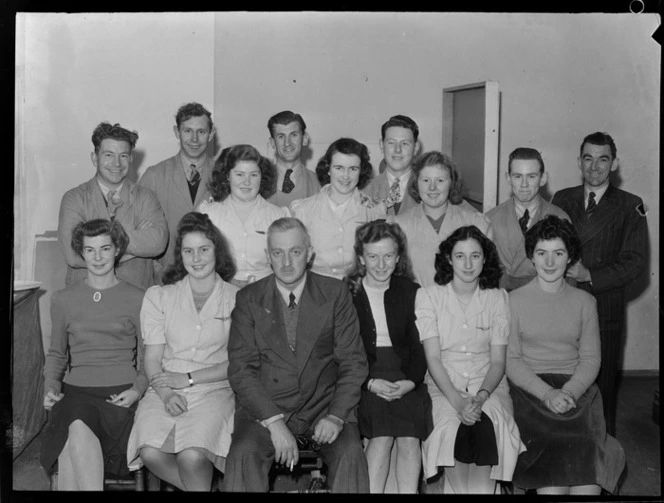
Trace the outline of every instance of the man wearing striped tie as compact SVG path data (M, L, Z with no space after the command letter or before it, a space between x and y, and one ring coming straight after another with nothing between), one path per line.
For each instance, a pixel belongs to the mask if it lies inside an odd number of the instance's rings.
M567 270L567 276L576 280L578 287L592 293L596 298L600 325L601 347L601 367L597 383L603 398L605 419L608 433L615 436L615 415L618 369L622 344L622 336L625 314L625 287L634 280L645 270L649 245L645 206L641 198L618 188L610 181L610 174L618 170L619 164L615 142L608 133L596 132L585 137L581 144L578 165L584 180L582 185L557 191L551 201L568 213L580 237L582 246L582 259Z
M162 253L167 246L168 230L162 209L156 196L151 190L133 183L127 176L132 160L132 154L139 135L118 125L102 122L95 129L92 135L94 150L90 155L97 172L92 179L66 192L61 201L58 226L58 239L68 266L65 282L67 286L87 276L86 262L71 247L72 231L78 223L99 218L117 221L122 225L129 238L129 244L116 269L117 277L144 289L154 284L152 258Z

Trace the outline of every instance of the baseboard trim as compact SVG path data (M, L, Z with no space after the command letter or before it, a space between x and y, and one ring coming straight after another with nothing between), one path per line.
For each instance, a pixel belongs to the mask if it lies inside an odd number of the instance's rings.
M625 377L659 377L659 370L657 369L647 370L649 369L635 369L633 370L622 370L621 375Z

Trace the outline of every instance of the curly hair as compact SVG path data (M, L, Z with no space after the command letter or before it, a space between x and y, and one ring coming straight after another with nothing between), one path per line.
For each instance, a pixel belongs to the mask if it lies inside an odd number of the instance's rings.
M554 215L548 215L530 228L525 235L525 248L527 257L532 260L537 243L541 241L547 241L557 239L561 239L566 247L570 261L568 265L568 268L578 261L581 256L581 243L577 233L573 225L568 220L560 218Z
M448 171L451 179L450 189L448 197L450 204L456 205L462 202L463 198L463 184L462 179L454 163L450 157L438 151L429 151L416 158L412 166L412 173L416 176L411 176L407 189L409 194L418 204L422 200L419 193L418 181L420 172L426 167L435 165L439 165Z
M181 124L186 121L193 117L205 116L208 118L210 131L213 126L213 122L211 117L211 113L202 105L195 102L182 105L178 110L175 116L176 125L179 130Z
M215 270L224 281L230 281L234 276L236 272L236 266L227 240L219 230L212 222L207 214L200 213L194 211L184 215L178 224L177 233L174 250L174 261L172 265L167 268L163 276L163 285L173 284L185 277L188 273L184 265L182 257L182 242L185 235L192 233L198 232L202 234L213 243L214 247L215 261Z
M269 118L267 125L271 137L274 137L274 126L278 124L281 125L287 125L296 122L299 124L301 131L300 131L303 135L306 130L306 125L304 120L301 115L288 110L277 113Z
M126 141L130 147L130 151L133 151L139 137L137 131L130 131L122 127L117 123L112 125L108 122L100 122L95 128L91 137L94 148L95 154L98 154L101 144L104 139L112 139L118 141Z
M608 133L602 132L596 132L589 135L584 138L580 147L580 156L584 155L583 154L583 149L585 144L588 143L594 145L603 146L608 145L610 149L613 160L617 155L617 149L615 143L613 139Z
M384 239L391 239L396 243L399 260L396 264L393 276L403 276L415 282L415 277L412 268L412 263L408 253L407 237L398 223L390 223L383 220L375 220L363 224L358 227L355 232L355 242L354 246L355 256L355 262L353 266L347 274L345 279L352 293L356 294L360 287L362 278L366 276L366 267L361 263L360 258L363 254L365 245L378 242Z
M75 253L83 259L84 237L94 237L106 235L110 235L112 243L116 249L115 265L117 266L129 243L129 238L121 224L117 221L112 221L105 219L94 219L78 223L73 229L71 239L71 246Z
M363 144L352 138L340 138L333 142L328 148L326 152L320 159L316 167L316 174L320 184L324 186L330 183L330 171L332 158L335 153L339 153L358 156L360 160L360 173L357 188L361 190L369 183L373 175L373 168L370 162L370 157L367 147Z
M267 198L276 191L277 172L275 167L270 160L262 156L256 148L250 145L244 144L240 144L223 149L215 163L208 184L208 188L213 196L214 201L222 201L228 197L231 191L230 186L230 171L235 167L238 162L244 161L255 162L259 168L261 173L261 177L259 193L262 197Z
M436 272L434 278L435 284L444 285L452 281L454 274L453 268L451 263L454 246L459 242L471 239L475 240L481 246L485 261L481 272L479 276L479 287L482 289L498 288L500 278L502 274L502 265L495 244L487 237L474 225L459 227L446 239L440 243L438 252L435 257L435 266Z
M400 127L411 130L413 134L414 141L417 142L419 134L419 128L415 121L409 117L404 115L397 115L393 116L381 126L381 139L384 140L387 129L391 127Z

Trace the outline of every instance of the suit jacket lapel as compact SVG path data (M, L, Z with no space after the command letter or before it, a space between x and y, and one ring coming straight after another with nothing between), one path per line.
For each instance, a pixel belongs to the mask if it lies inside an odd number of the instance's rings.
M583 184L573 189L570 194L569 199L570 204L565 208L572 222L578 222L577 230L580 234L586 220L584 204L584 197Z
M281 301L279 292L276 285L274 277L268 284L263 296L258 302L262 309L257 317L257 325L260 333L264 335L266 341L278 355L291 364L296 365L295 357L288 344L282 309L280 303Z
M615 198L615 192L610 184L589 220L585 222L579 234L582 245L604 230L613 220L617 212L619 212L619 205Z
M175 168L172 173L174 181L174 185L180 193L180 197L181 197L187 200L189 204L193 205L191 202L191 196L188 187L188 181L186 177L182 159L179 153L175 157L174 162Z
M329 315L329 303L323 303L314 284L314 277L308 272L305 287L301 296L299 307L300 309L296 334L296 355L298 371L298 376L302 373L325 323Z
M200 172L201 176L199 187L198 187L193 207L196 208L209 194L207 187L207 184L210 178L213 166L213 162L209 155Z

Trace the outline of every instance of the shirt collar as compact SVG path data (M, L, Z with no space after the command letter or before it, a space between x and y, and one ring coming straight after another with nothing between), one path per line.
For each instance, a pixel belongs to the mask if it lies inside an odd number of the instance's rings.
M111 189L104 185L98 177L97 178L97 182L102 192L104 199L108 199L107 198L108 193ZM123 181L119 187L115 189L115 193L119 196L117 196L119 199L121 191L124 185L124 179Z
M285 287L275 279L275 282L278 290L282 296L287 305L291 302L289 298L291 292L295 295L295 303L299 304L300 299L306 283L307 277L306 271L300 283L292 290Z
M541 205L541 197L542 196L538 195L536 204L532 207L528 208L529 214L529 219L532 219L538 212ZM515 197L514 200L514 205L518 217L522 217L525 211L526 207L519 202Z
M598 204L600 200L610 185L608 184L603 187L598 189L592 188L590 188L584 184L584 203L587 203L589 194L591 191L595 193L595 200L597 204Z
M207 160L207 154L204 155L199 159L195 161L188 158L181 149L179 153L186 175L189 175L192 164L195 165L195 169L199 171L203 166Z
M406 183L410 177L412 171L409 167L406 171L406 173L398 177L400 180L400 186L403 187L407 184ZM385 173L386 173L389 185L391 186L395 181L398 178L392 174L386 169Z

